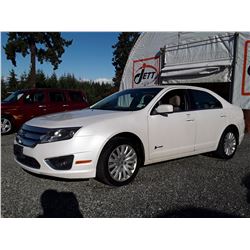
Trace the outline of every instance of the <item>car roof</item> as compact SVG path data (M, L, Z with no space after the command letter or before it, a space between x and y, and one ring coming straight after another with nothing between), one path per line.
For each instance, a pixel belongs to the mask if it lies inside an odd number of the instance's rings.
M26 92L29 91L36 90L40 91L38 90L53 91L81 91L82 93L82 90L76 89L71 89L55 88L29 88L31 89L26 89L16 90L18 91L22 91Z
M194 86L189 85L177 84L168 84L166 85L161 85L149 86L134 88L135 89L140 89L144 88L148 89L152 88L169 89L177 88L188 89L193 89L207 91L211 92L210 91L210 90L206 88Z

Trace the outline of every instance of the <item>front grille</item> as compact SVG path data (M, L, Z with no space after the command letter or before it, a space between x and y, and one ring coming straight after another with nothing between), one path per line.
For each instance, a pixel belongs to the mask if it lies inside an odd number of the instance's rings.
M20 155L16 156L17 161L28 167L34 168L36 169L40 169L40 165L34 158L24 155Z
M35 127L27 125L24 124L20 130L18 132L16 137L16 141L21 145L29 147L35 147L40 141L40 137L46 134L49 129L45 128Z

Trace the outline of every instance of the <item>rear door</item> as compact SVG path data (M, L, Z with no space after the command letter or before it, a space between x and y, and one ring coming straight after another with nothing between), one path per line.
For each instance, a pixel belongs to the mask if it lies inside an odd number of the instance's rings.
M68 110L74 110L86 108L88 105L85 97L81 91L74 91L68 90L70 91L66 91L68 104Z
M47 113L47 104L46 106L47 99L46 94L44 90L35 90L25 93L25 94L23 98L23 104L21 108L20 112L22 112L25 117L25 119L26 121L34 117L44 115Z
M69 106L67 102L65 94L63 90L49 90L48 93L49 102L48 103L48 113L53 113L67 111Z
M197 131L195 145L195 150L197 151L201 150L202 151L214 150L216 147L220 138L221 134L225 127L226 121L226 115L223 109L223 107L219 100L209 93L205 91L190 89L188 91L190 99L191 105L191 110L195 113L196 119Z

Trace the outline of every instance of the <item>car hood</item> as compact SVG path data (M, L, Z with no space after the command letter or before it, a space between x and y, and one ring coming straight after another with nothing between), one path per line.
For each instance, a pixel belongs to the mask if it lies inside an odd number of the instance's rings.
M16 105L16 102L6 102L2 101L1 103L1 107L2 109L12 107Z
M127 115L133 113L130 111L112 111L106 110L88 109L84 109L82 110L67 112L56 113L48 115L37 117L30 120L25 124L32 126L49 128L72 127L78 127L85 126L99 122L103 122L104 120L113 119L115 118L127 116Z

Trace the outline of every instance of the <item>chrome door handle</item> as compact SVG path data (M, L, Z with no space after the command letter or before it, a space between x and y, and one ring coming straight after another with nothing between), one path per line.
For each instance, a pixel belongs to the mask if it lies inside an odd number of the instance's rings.
M220 117L226 117L226 115L225 114L221 114Z
M70 105L64 104L63 107L68 107Z
M46 108L46 105L40 105L37 107L42 108Z

